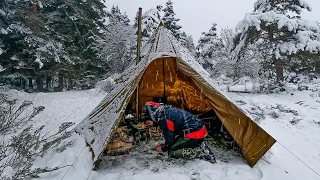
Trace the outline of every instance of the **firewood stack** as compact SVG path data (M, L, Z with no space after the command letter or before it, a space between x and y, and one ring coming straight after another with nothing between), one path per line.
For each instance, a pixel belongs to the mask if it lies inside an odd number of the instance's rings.
M105 153L107 154L105 155L113 156L125 154L128 154L130 149L132 148L133 137L128 135L128 129L124 126L125 127L120 127L116 129L112 137L111 141L107 144Z
M162 132L161 132L160 128L156 127L150 127L149 129L149 133L151 138L162 138L163 136Z
M114 132L109 143L108 143L104 152L105 155L111 156L115 156L119 155L128 154L130 149L132 149L133 145L133 143L138 143L142 141L147 140L150 138L162 138L163 136L162 132L161 132L160 128L156 127L149 127L144 123L139 123L133 126L137 130L130 133L129 129L131 129L127 126L122 126L117 128Z
M139 123L136 127L139 129L146 129L148 128L149 135L151 139L152 138L163 137L163 135L160 129L161 128L155 127L149 127L149 129L144 123Z

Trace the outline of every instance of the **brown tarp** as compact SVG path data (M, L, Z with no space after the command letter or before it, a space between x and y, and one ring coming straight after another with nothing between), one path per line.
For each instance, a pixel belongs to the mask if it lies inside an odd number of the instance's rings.
M252 120L241 110L215 89L191 68L182 61L172 57L165 58L160 58L152 61L146 69L139 83L139 111L142 111L143 105L154 97L163 97L164 95L168 98L167 103L188 110L194 110L203 112L213 108L225 127L232 136L241 149L245 158L248 162L250 166L254 166L259 159L269 150L272 145L276 142L274 138L267 133Z

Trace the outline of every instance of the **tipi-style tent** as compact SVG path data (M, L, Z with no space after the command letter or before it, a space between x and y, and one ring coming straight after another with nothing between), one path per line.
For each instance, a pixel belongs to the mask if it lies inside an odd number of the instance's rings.
M128 68L115 80L115 84L113 89L100 103L80 124L76 126L75 131L83 135L87 143L92 149L94 161L97 161L102 154L114 130L118 125L120 120L124 113L129 102L134 102L138 93L138 107L140 113L144 104L156 97L165 97L166 103L189 110L195 110L199 112L204 112L213 109L224 126L231 135L241 149L245 158L251 167L267 152L276 141L276 140L260 127L242 111L212 86L212 80L209 75L187 50L177 41L169 31L160 24L158 28L142 50L141 55L141 60L137 65L133 64Z

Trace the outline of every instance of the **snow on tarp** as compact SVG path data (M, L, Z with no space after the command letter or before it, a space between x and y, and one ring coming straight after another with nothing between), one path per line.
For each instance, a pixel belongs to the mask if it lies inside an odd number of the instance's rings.
M119 117L123 114L129 101L146 69L152 61L162 57L177 57L178 67L187 74L192 74L193 78L201 81L205 81L207 90L214 90L218 96L225 97L214 89L212 81L209 74L193 57L188 50L181 45L173 36L169 31L162 26L159 26L157 30L142 50L141 55L141 60L137 65L133 64L116 78L114 88L99 104L81 123L76 126L75 131L83 135L87 143L91 148L94 154L94 161L98 160L109 140L112 135L113 131L117 126ZM262 148L263 153L262 155L258 154L258 159L269 149L275 141L270 135L272 142L268 141L269 145L265 146L266 150L262 147L258 152L255 152L255 157ZM249 162L251 166L255 164L257 160L253 160L256 161L252 163ZM247 130L243 130L243 134L247 134ZM254 122L252 126L256 127L257 126ZM262 132L262 134L267 134L266 132ZM240 137L241 132L238 136ZM250 144L249 142L246 146Z

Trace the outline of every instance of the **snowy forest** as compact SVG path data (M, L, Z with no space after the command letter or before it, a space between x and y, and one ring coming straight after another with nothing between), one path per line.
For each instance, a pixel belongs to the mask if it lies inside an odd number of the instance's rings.
M238 159L240 155L234 150L215 150L218 164L213 165L202 161L168 161L163 154L157 155L146 149L140 149L128 158L112 159L97 172L92 162L93 152L87 150L88 142L84 142L82 137L74 132L74 128L97 106L106 101L105 96L114 90L115 77L118 77L136 62L139 19L138 9L135 17L131 18L116 4L112 4L105 0L0 0L0 140L0 179L8 180L31 179L91 179L136 179L188 179L196 180L205 179L288 179L319 179L320 156L319 152L320 144L320 110L320 22L307 20L303 16L304 11L312 11L313 7L303 0L256 0L251 11L244 14L239 22L231 27L220 27L212 16L212 23L210 29L203 29L199 39L195 39L181 24L181 18L175 12L175 0L169 0L150 9L143 9L141 21L141 49L146 45L161 23L170 33L208 73L209 81L233 103L278 141L262 158L253 169ZM116 111L110 110L110 117L115 117ZM227 133L219 136L222 140ZM230 136L234 145L236 141ZM199 170L198 164L204 168Z
M7 84L30 91L60 91L64 89L86 89L94 87L95 83L113 74L122 72L135 58L136 54L137 28L137 17L132 23L126 14L116 5L111 5L107 11L106 6L98 0L88 1L71 1L21 0L17 1L3 0L0 5L0 59L1 82ZM319 73L320 64L319 59L319 23L305 20L300 17L304 10L311 11L311 7L298 1L273 1L269 3L258 1L254 4L254 11L249 13L233 28L225 28L218 31L214 21L210 29L204 31L196 46L191 35L184 31L174 11L174 3L169 0L166 4L157 6L153 9L145 10L142 19L142 47L162 20L165 27L172 31L173 35L183 44L214 77L225 76L237 81L243 77L253 78L261 84L276 85L283 85L285 81L296 81L299 74L314 76Z

